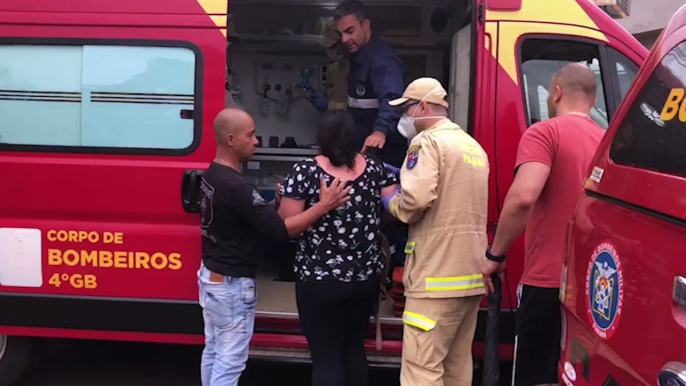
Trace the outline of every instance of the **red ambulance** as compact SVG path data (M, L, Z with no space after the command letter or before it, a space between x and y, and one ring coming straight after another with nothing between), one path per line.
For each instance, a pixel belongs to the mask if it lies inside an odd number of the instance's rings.
M216 153L211 121L225 105L227 64L241 77L245 107L258 118L261 112L257 98L281 95L291 88L273 85L266 94L255 74L270 68L255 66L260 55L290 54L296 62L301 55L317 55L326 58L316 36L304 32L336 2L312 0L0 0L0 289L0 386L10 386L31 359L34 347L44 338L81 338L195 344L203 344L203 326L195 274L200 264L199 177ZM481 143L490 158L489 231L491 235L511 179L518 141L526 127L548 117L546 102L548 84L554 72L568 62L583 62L596 72L599 88L592 116L603 128L612 122L621 100L647 54L647 49L590 0L365 0L373 30L396 50L408 69L406 82L427 75L440 79L450 94L451 118ZM277 270L258 270L257 316L251 356L281 360L308 360L308 347L299 325L292 280L280 280ZM367 347L372 364L398 366L402 345L402 323L391 299L384 300L380 314L382 345L377 349L372 322ZM523 264L522 238L511 249L501 312L500 358L512 358L516 290ZM317 150L266 148L257 149L255 162L276 164L313 154ZM474 345L475 359L483 358L486 313L481 309ZM228 10L242 42L229 45ZM311 110L302 100L277 105ZM259 267L271 265L279 256L265 256ZM257 124L258 135L269 128L287 125ZM278 68L294 74L294 62ZM270 36L269 29L291 32ZM642 197L662 191L640 191ZM293 133L304 138L313 133Z
M686 105L684 98L686 86L686 5L673 17L658 39L620 106L590 167L584 194L569 225L560 295L563 306L563 332L559 370L561 385L639 385L686 386L686 260L683 255L686 244Z

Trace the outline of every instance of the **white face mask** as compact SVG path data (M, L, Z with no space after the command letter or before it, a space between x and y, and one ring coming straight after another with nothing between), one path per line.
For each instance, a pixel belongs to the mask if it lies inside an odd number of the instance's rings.
M404 137L410 140L417 135L417 131L414 120L424 119L441 118L445 118L446 117L435 116L419 117L415 118L414 115L410 116L403 114L399 120L397 128L399 133ZM438 86L437 86L421 99L418 105L422 103ZM416 115L416 109L415 112Z
M417 135L416 128L414 124L414 118L407 115L403 114L400 119L397 127L398 131L401 135L409 140L410 139Z

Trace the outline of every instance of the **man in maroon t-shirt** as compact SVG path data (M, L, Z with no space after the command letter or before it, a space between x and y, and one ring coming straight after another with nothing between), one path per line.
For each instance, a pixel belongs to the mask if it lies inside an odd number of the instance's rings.
M529 386L546 383L557 383L557 363L560 355L561 313L558 297L566 227L583 192L582 185L589 165L604 134L603 130L589 118L590 109L595 105L596 87L594 72L578 62L567 65L557 72L551 81L547 103L551 119L536 123L526 130L520 141L515 168L515 178L505 200L494 241L487 251L483 271L489 290L493 290L491 274L505 270L505 253L526 226L524 271L518 290L518 308L516 319L513 385Z

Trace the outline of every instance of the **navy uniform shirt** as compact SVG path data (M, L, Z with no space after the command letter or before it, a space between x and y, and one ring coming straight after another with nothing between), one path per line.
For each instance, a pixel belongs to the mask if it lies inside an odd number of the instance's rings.
M400 116L397 110L388 105L389 101L400 97L404 90L403 64L398 56L389 46L373 34L370 41L357 52L350 56L350 70L348 76L348 109L355 121L357 127L359 148L363 146L365 139L375 131L380 131L386 135L386 142L383 149L379 150L378 157L383 161L398 167L402 164L407 148L407 140L398 133L397 126Z

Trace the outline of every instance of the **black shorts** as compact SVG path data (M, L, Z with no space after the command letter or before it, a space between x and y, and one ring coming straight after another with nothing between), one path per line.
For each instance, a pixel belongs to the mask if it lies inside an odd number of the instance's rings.
M558 288L546 288L523 285L521 294L520 303L516 314L515 345L515 355L513 369L513 386L530 386L549 383L558 384L557 367L560 356L561 324L561 310Z

